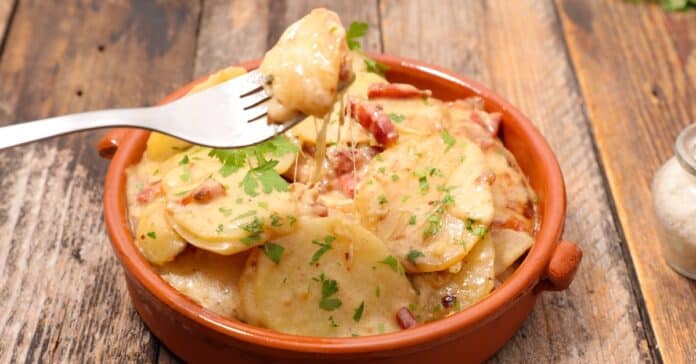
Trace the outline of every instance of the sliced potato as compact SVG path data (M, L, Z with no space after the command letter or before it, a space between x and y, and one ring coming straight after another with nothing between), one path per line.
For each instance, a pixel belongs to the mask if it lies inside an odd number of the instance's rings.
M179 255L175 260L160 267L159 272L163 279L178 291L189 297L206 309L228 318L238 318L239 298L238 281L248 254L244 253L231 256L223 256L192 248Z
M503 273L506 269L514 264L517 259L530 249L534 242L534 238L528 233L510 229L498 228L492 228L491 232L491 236L495 249L495 272L496 276Z
M382 106L384 111L392 120L399 134L399 140L403 142L413 138L420 138L438 133L442 125L443 115L443 103L439 100L431 98L427 99L417 98L395 99L381 98L375 100Z
M186 241L202 249L225 255L234 254L264 243L269 237L290 232L295 229L294 221L297 215L297 203L289 192L279 192L265 193L259 190L256 196L248 195L240 184L247 174L246 168L224 177L220 172L222 165L219 161L208 156L206 148L197 153L187 154L188 163L180 165L170 170L163 180L163 187L167 201L168 220L172 226ZM192 202L187 204L183 203L182 199L210 179L214 180L224 186L225 194L205 203Z
M494 270L495 250L491 238L487 235L484 239L477 243L473 250L463 259L461 268L456 274L445 271L412 275L412 281L419 294L419 302L415 310L417 319L421 322L427 322L445 317L477 302L484 298L494 288Z
M355 201L362 223L384 241L393 253L410 272L429 272L447 269L462 260L487 231L493 215L493 204L489 182L482 178L489 173L481 150L473 143L463 137L455 138L447 134L447 137L435 136L406 142L386 151L371 161L366 174L357 187Z
M165 202L161 199L149 205L140 216L136 233L136 244L145 258L150 262L154 264L161 265L174 259L177 255L183 251L186 246L186 242L173 230L167 222L165 216Z
M250 323L287 333L317 336L336 336L367 335L398 330L399 326L395 317L397 311L403 307L407 307L415 301L415 294L399 263L380 240L359 225L348 223L336 218L300 219L296 232L273 240L275 254L267 247L267 253L260 249L255 249L249 257L240 284L243 318Z
M168 136L160 133L152 132L147 142L146 153L147 157L153 160L159 161L163 161L180 152L187 149L191 144L185 141ZM228 80L246 73L245 69L238 67L229 67L212 75L203 82L193 87L188 94L192 94L211 87Z

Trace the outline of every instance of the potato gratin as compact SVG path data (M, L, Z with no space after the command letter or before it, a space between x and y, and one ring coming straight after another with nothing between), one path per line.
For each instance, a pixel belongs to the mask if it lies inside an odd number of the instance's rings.
M479 97L445 102L414 86L387 82L383 75L386 67L363 55L358 38L366 33L367 24L354 22L346 31L335 13L319 8L289 27L261 64L273 96L269 110L279 120L298 113L311 115L288 133L258 145L234 150L215 150L192 145L153 132L142 160L128 170L128 202L130 219L140 251L170 285L205 308L226 317L286 333L338 337L369 335L406 329L453 314L484 298L512 271L520 257L532 246L536 229L535 196L512 154L497 137L501 115L486 112ZM191 91L196 92L244 73L244 69L230 68L217 73ZM346 89L338 91L338 82L352 81Z

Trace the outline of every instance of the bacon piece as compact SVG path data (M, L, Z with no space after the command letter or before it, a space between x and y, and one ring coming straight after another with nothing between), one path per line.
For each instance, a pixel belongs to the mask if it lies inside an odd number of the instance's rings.
M391 120L383 111L381 106L368 103L351 100L350 105L350 115L354 118L375 137L376 141L382 145L389 146L394 144L398 139L399 135L394 125Z
M475 123L479 125L487 131L494 136L498 134L499 129L502 116L500 113L492 113L488 114L484 112L472 111L470 119ZM484 117L481 116L483 113Z
M136 200L138 204L143 205L149 203L162 194L161 181L153 183L141 190L136 196Z
M192 202L203 203L201 204L207 203L213 200L214 198L225 195L226 193L225 187L219 182L213 179L207 179L198 187L190 192L182 198L181 202L184 206Z
M407 329L415 327L418 324L414 316L407 307L403 307L396 313L396 319L399 325L403 329Z
M339 179L339 185L343 193L348 197L353 198L354 196L355 190L357 183L356 179L353 173L348 173L340 176Z
M381 98L405 98L426 97L430 97L433 93L429 90L421 90L409 84L397 83L374 83L369 86L368 91L368 99Z

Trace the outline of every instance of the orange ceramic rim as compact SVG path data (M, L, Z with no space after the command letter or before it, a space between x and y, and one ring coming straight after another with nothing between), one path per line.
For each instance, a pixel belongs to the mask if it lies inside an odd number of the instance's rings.
M481 301L447 318L410 329L392 333L354 338L331 338L300 336L280 333L226 318L206 310L168 285L151 267L136 248L127 218L127 205L125 196L126 168L139 160L150 132L142 130L132 130L126 133L111 161L105 181L104 204L106 225L113 247L126 270L158 299L177 312L209 329L240 341L271 348L299 352L335 354L376 352L404 349L430 341L448 341L457 337L458 333L470 331L495 318L516 302L518 298L532 290L543 276L562 232L565 213L565 190L561 172L553 153L543 137L530 121L510 104L480 84L446 70L419 62L386 55L370 55L375 59L395 70L408 70L432 78L442 79L472 91L503 110L516 121L525 140L538 156L540 173L543 177L538 188L546 191L546 196L542 202L544 212L540 229L534 245L518 269L499 287ZM164 99L162 104L184 96L201 79L184 86ZM258 60L241 64L243 68L252 69L258 66Z

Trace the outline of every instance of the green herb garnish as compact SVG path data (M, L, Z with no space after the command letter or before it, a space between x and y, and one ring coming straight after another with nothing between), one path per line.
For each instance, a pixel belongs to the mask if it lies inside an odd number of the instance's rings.
M267 242L262 249L265 255L270 259L276 264L278 264L284 252L284 247L277 244L271 242Z
M424 257L424 254L420 251L416 250L412 250L408 253L407 258L407 260L413 264L416 264L416 262L415 262L418 257Z
M348 46L349 50L361 50L361 45L359 39L365 35L369 27L367 23L361 22L352 22L346 32L346 39Z
M364 301L362 301L360 305L356 308L354 312L353 319L355 322L359 322L361 319L363 314L364 308Z
M391 112L386 115L391 119L391 120L397 123L400 123L404 121L406 117L402 114L399 114Z
M447 146L444 152L448 152L456 143L456 139L445 129L440 130L440 135L443 141Z

